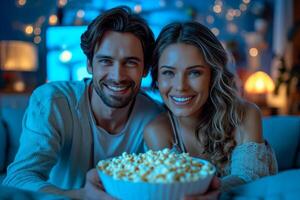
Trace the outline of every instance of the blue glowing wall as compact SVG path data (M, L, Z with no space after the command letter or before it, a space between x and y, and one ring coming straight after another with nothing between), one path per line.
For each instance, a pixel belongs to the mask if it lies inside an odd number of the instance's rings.
M81 50L80 45L80 38L81 34L85 31L86 27L84 26L62 26L58 27L49 27L46 33L47 59L47 81L70 80L80 80L85 77L90 77L86 69L86 58Z

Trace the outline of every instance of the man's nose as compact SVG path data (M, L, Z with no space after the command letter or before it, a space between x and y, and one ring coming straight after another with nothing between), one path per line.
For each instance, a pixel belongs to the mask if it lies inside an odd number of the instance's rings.
M112 76L110 77L116 81L121 81L125 79L126 75L126 70L122 65L121 63L117 62L115 62L113 68L111 75Z

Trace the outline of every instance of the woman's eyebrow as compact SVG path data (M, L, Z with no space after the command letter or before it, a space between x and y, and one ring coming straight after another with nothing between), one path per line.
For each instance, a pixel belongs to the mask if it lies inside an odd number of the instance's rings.
M204 68L202 69L208 68L206 66L202 65L194 65L187 67L187 71L188 70L196 68ZM176 67L165 65L163 65L159 67L160 69L165 68L169 69L173 69Z
M188 69L188 70L196 68L204 68L202 69L208 68L206 66L202 65L193 65L186 68Z
M165 68L170 69L174 69L176 67L165 65L163 65L159 67L160 69Z

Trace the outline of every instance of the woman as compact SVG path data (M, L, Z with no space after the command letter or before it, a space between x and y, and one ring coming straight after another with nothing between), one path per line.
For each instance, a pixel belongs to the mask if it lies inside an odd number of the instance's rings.
M173 23L165 27L158 37L154 51L152 75L154 87L158 88L168 112L162 114L148 125L144 132L145 142L150 149L158 150L167 147L179 152L189 152L193 156L209 160L217 167L217 175L222 178L222 186L223 191L233 186L248 182L263 176L277 173L277 163L273 152L269 145L263 140L260 110L257 106L240 98L236 91L233 75L226 69L227 55L222 45L210 30L197 22L189 22L187 23Z

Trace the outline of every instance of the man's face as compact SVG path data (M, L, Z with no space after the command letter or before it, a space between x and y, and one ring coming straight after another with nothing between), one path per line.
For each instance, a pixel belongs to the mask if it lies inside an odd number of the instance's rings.
M135 97L138 93L143 75L145 75L144 70L144 60L142 44L137 37L130 33L122 33L111 31L107 31L102 38L100 45L96 46L94 51L94 55L91 66L89 63L88 71L93 74L93 86L97 94L106 105L113 108L121 108L127 106Z

